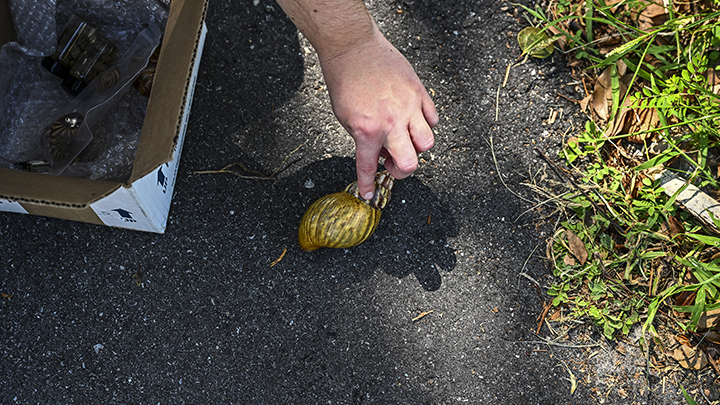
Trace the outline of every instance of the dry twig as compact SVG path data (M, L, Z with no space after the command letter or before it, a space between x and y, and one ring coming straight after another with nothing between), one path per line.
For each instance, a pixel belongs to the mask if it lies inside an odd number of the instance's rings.
M529 200L521 196L508 187L504 181L500 172L499 166L495 155L493 143L493 138L491 135L489 142L490 147L493 160L498 176L501 182L505 188L518 198L529 203L534 204L534 201Z
M263 180L272 180L284 167L290 157L301 148L309 142L309 139L297 147L286 156L282 162L270 175L266 175L258 171L250 169L240 163L232 163L219 170L194 171L193 174L207 174L228 173L244 179ZM241 174L231 170L234 167L238 167L245 172L254 174L253 176ZM319 136L315 138L316 140Z
M412 319L412 322L415 322L430 314L434 312L434 310L429 310L431 311L421 312L419 315Z
M272 267L279 263L283 258L287 251L287 249L285 248L279 257L273 261L270 265L270 267Z

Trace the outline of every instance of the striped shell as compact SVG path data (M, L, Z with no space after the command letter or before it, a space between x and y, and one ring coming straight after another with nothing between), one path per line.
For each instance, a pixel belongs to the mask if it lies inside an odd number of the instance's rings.
M138 92L144 96L149 97L152 89L156 72L159 55L160 47L158 46L150 57L147 65L139 74L133 85Z
M64 116L50 124L45 131L42 137L43 144L54 158L60 160L68 158L74 152L73 147L81 125L84 119L83 115L76 113L71 113Z
M359 197L359 192L357 182L350 183L343 192L327 195L314 202L305 213L300 222L298 237L300 247L305 250L315 250L321 247L338 248L346 248L358 245L367 239L375 231L381 215L381 211L386 205L389 200L394 179L386 170L376 174L376 181L375 194L371 200L365 200Z
M99 83L99 88L101 92L109 89L113 86L119 81L120 77L120 72L117 67L113 67L103 72L100 76Z

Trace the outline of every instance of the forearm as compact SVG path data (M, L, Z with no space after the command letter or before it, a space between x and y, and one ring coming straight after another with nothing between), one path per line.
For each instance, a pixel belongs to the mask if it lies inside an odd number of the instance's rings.
M276 0L298 28L312 44L318 54L334 113L342 125L356 141L356 166L359 190L364 199L370 199L373 195L375 175L380 155L385 158L383 165L397 179L405 178L415 170L418 163L417 154L433 147L434 139L431 128L438 123L437 112L429 95L408 61L379 31L362 0Z
M321 59L333 58L370 39L376 33L377 28L362 0L275 0L313 46Z

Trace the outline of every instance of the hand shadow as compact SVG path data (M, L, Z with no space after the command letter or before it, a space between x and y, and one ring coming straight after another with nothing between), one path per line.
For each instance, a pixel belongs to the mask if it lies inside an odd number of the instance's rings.
M431 292L439 289L442 283L441 271L451 272L456 266L456 257L448 242L448 237L458 236L458 226L448 206L436 196L433 191L415 177L395 181L390 202L383 212L378 226L373 235L360 245L347 249L332 249L324 248L303 254L316 265L326 268L331 265L336 277L351 281L369 278L376 268L399 279L413 274L424 289ZM291 229L295 230L304 211L313 201L327 194L339 191L355 179L354 162L351 158L331 158L311 164L292 176L294 184L303 184L297 176L315 179L317 186L307 192L299 191L303 198L297 214L297 222ZM333 179L320 183L317 179L326 177L331 172Z
M393 201L385 210L383 220L376 231L380 248L376 266L390 275L400 278L413 274L424 289L428 291L434 291L440 288L442 282L441 271L450 272L455 268L457 260L453 249L449 246L448 237L458 236L458 227L451 211L444 202L439 199L432 190L416 178L411 177L397 181L393 191Z
M278 107L286 105L301 87L305 75L304 60L297 30L278 5L266 1L260 6L248 6L246 1L216 2L210 1L208 8L208 25L211 29L206 39L193 102L192 115L204 118L191 120L187 138L188 146L183 153L185 162L198 170L216 169L208 166L208 156L218 156L218 151L259 170L272 157L271 152L277 150L279 138L267 135L277 132L281 124L275 111Z

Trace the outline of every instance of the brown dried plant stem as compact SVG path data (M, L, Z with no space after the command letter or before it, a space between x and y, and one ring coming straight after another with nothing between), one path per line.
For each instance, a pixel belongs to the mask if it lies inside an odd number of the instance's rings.
M292 155L309 142L309 139L308 139L289 153L280 164L270 175L266 175L258 171L250 169L240 163L233 163L226 166L221 169L217 170L196 171L192 174L207 174L228 173L244 179L263 180L273 180L275 177L281 170ZM231 170L234 167L238 167L246 172L256 174L252 176L241 174Z
M567 174L554 162L541 151L536 147L535 150L538 154L552 166L554 170L559 176L568 180L572 185L574 187L583 194L588 201L593 205L593 207L605 217L615 229L616 231L622 235L626 235L626 231L615 222L605 210L605 209L594 202L588 195L575 181L571 176Z
M493 140L492 135L489 140L489 143L493 160L496 170L498 177L505 188L518 198L529 203L534 205L535 202L525 198L520 195L508 187L502 177L498 163L496 157L494 149Z

